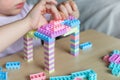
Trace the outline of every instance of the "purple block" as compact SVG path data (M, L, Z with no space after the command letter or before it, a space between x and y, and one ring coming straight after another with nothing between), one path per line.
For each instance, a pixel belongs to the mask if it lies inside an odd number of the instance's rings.
M120 55L116 54L113 54L109 59L110 62L115 62L115 61Z

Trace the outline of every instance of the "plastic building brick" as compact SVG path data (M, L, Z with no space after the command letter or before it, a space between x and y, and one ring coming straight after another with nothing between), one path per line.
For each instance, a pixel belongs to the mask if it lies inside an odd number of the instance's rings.
M33 38L32 38L28 36L24 36L24 59L28 61L29 62L33 60Z
M103 57L103 61L105 61L108 65L110 63L109 60L110 55L106 55Z
M112 54L120 54L120 51L118 50L114 50L113 49Z
M42 73L31 74L30 76L30 80L46 80L46 76L44 72L40 72Z
M80 21L76 19L71 19L73 20L68 19L66 20L64 20L63 24L71 27L72 28L80 24Z
M85 79L90 80L97 80L97 75L93 70L89 69L88 70L76 72L72 73L69 75L64 76L60 76L50 77L50 80L85 80L83 79L87 80Z
M5 66L7 68L5 69L11 70L16 69L20 69L21 65L21 63L19 62L7 62Z
M54 38L58 36L62 35L66 33L69 28L70 31L70 27L62 24L60 23L58 24L57 22L57 25L51 24L50 23L48 24L43 26L38 29L37 32L41 33L52 38ZM55 20L54 24L56 22Z
M0 67L0 71L2 71L2 67Z
M50 38L50 37L38 32L35 32L34 35L39 38L45 41L46 42L52 42L56 39L53 38Z
M86 78L84 79L93 80L97 80L97 74L92 70L91 69L87 70L78 72L75 72L71 74L73 80L77 77Z
M84 50L92 47L92 43L90 42L87 42L80 44L79 48L80 46L80 49Z
M108 67L111 71L112 74L116 76L120 76L120 51L118 50L113 50L111 54L110 53L109 61L110 63Z
M71 47L70 51L71 49L71 53L74 57L75 56L79 54L79 43L80 39L79 41L80 22L77 18L76 20L73 16L71 16L66 20L53 20L49 22L50 23L44 25L37 29L37 31L31 31L26 34L25 38L24 42L25 40L24 49L25 55L25 59L27 59L29 61L33 59L33 47L32 40L29 41L29 39L34 37L34 36L42 40L43 40L46 45L44 47L45 51L44 52L45 58L44 56L45 62L45 70L49 71L49 73L53 72L55 70L54 67L54 50L55 38L59 36L61 36L67 33L67 35L70 35L71 33Z
M55 58L54 51L54 47L55 43L54 42L50 43L49 42L45 42L44 45L44 50L45 48L44 52L45 58L44 56L45 64L45 70L49 71L49 73L50 73L54 72L55 68L54 67L55 63L54 65L54 56Z
M83 80L83 79L79 77L75 77L77 78L74 78L74 80Z
M110 56L109 60L110 62L114 62L120 64L120 54L112 54L114 55Z
M62 76L50 77L50 80L72 80L70 75L66 76Z
M9 73L5 72L0 71L0 80L8 80L8 74Z

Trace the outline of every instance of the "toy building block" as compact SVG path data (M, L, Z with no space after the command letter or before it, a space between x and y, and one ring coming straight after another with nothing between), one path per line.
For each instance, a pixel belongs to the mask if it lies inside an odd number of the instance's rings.
M0 67L0 71L2 71L2 67Z
M114 55L110 56L109 60L110 62L114 62L120 64L120 54L112 54Z
M44 42L44 52L45 58L44 56L45 64L45 70L49 72L50 73L54 72L55 69L54 64L55 66L54 61L55 63L54 56L55 58L54 51L54 47L55 43L53 42L48 43L50 42Z
M16 69L20 69L21 65L21 63L19 62L7 62L5 66L7 68L5 69L11 70Z
M110 55L106 55L103 57L103 61L105 61L108 65L110 63L109 60Z
M29 62L33 60L33 38L32 38L27 35L25 35L24 38L24 59L28 61Z
M75 72L71 74L72 80L73 80L77 77L79 77L90 80L97 80L97 75L93 70L89 69L84 71Z
M80 44L79 48L80 46L80 49L85 50L92 47L92 43L90 42L87 42Z
M71 47L70 51L71 49L71 54L75 56L79 54L79 43L80 39L79 41L80 26L80 22L77 18L76 20L73 16L71 16L66 20L53 20L48 23L49 24L44 25L37 29L37 31L31 31L27 33L24 37L24 50L25 54L24 52L25 57L24 57L28 62L33 60L33 42L32 42L34 37L36 37L44 41L45 45L44 46L44 51L45 49L44 53L45 57L44 56L45 62L45 70L49 71L49 73L53 72L55 70L54 67L54 50L55 38L59 36L63 35L67 33L67 35L70 35L71 33Z
M31 74L30 76L30 80L46 80L46 76L44 72L40 72L42 73Z
M72 80L70 75L66 76L62 76L50 77L50 79L48 80Z
M73 80L83 80L81 77L77 77Z
M112 74L118 77L120 76L120 68L113 68L111 72L112 72Z
M120 51L118 50L113 50L111 55L116 54L120 54Z
M5 72L0 71L0 80L8 80L8 74L9 73Z

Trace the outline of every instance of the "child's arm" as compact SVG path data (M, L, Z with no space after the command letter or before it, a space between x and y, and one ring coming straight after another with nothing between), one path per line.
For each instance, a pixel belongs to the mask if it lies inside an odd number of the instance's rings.
M64 19L71 15L77 18L79 18L79 14L80 16L78 8L76 4L73 0L68 0L59 4L58 9L59 9L63 19Z
M47 21L44 17L42 12L45 10L46 10L46 6L44 6L48 3L50 3L52 5L53 3L56 4L56 1L54 0L41 0L30 12L24 19L8 24L4 26L0 27L0 52L2 52L2 51L13 43L29 31L29 30L36 29L40 26L47 23ZM58 17L56 15L58 14L59 15L58 11L57 13L56 10L53 9L54 7L49 8L51 9L52 13L54 13L56 18ZM42 21L41 22L41 23L38 22Z

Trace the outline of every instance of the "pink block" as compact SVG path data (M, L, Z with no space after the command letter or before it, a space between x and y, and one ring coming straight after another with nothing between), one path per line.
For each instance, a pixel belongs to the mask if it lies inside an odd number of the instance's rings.
M109 57L111 57L109 55L105 55L103 58L103 62L104 60L108 65L109 61Z
M46 76L44 72L40 72L42 73L32 74L30 76L30 80L46 80Z
M73 80L84 80L81 78L77 77Z
M71 35L70 38L74 40L78 40L79 39L79 35L75 36Z

